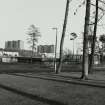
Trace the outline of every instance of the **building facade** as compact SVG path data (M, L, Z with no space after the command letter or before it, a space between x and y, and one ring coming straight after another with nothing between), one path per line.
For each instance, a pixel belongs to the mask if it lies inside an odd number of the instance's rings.
M6 41L5 44L5 49L12 50L20 50L24 49L24 42L20 40L15 40L17 41L12 40L14 41Z
M54 45L39 45L37 48L37 52L40 53L54 53Z

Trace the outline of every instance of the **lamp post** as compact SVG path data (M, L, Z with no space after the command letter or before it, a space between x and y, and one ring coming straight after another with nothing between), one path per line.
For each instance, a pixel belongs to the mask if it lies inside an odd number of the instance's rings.
M73 56L74 54L74 41L77 37L77 34L75 33L71 33L72 38L69 39L73 41Z
M55 54L54 65L55 73L57 69L56 59L57 47L57 35L58 31L57 27L53 27L55 28L51 28L56 31L56 35L55 44Z
M74 54L74 38L71 38L69 39L73 41L73 56Z

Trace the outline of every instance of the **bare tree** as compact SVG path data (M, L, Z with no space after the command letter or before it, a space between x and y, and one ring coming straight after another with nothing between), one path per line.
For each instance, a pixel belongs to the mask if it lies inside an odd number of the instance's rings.
M56 73L59 73L61 70L63 58L63 46L65 35L67 22L68 14L69 8L69 4L70 0L67 0L66 7L65 15L63 27L61 40L60 45L60 58L57 70L56 69Z
M94 36L89 37L91 38L89 41L91 45L91 49L90 47L91 51L90 59L89 62L90 60L89 65L89 73L91 71L94 57L95 49L96 40L96 36L97 26L103 26L98 23L100 23L100 19L101 21L102 19L105 14L105 8L104 10L105 5L105 1L103 0L95 0L95 3L94 0L91 0L90 5L94 7L95 7L95 12L94 9L89 10L91 11L91 15L89 16L90 18L90 22L89 23L90 27L93 27L92 34ZM83 0L83 1L78 7L76 10L76 12L73 14L75 15L78 9L85 3L85 0ZM100 2L101 5L99 5Z
M88 75L88 39L89 27L90 13L90 6L91 0L86 0L86 9L85 20L84 31L84 35L83 48L83 59L82 70L82 74L81 79L86 79Z
M31 25L30 26L28 32L28 44L29 42L31 49L32 47L32 56L34 56L34 52L36 52L36 46L38 42L38 38L41 36L39 31L37 27L36 28L33 24Z
M92 66L94 59L95 46L96 38L97 27L98 17L98 0L96 0L96 8L95 17L94 28L92 41L92 45L91 50L92 48L91 53L91 54L89 66L89 72L91 72Z

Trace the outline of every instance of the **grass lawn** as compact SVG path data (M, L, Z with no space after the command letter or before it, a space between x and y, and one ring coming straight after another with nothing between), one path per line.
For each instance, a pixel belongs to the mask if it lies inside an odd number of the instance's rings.
M44 104L55 105L55 104L51 104L51 103L47 102L47 99L49 99L52 102L52 100L54 101L54 100L58 102L65 103L66 105L105 105L105 89L104 88L92 87L91 86L77 85L76 84L64 83L64 82L56 82L57 81L38 79L38 78L28 78L28 77L22 77L22 76L6 75L6 74L2 74L0 75L0 84L4 85L4 86L10 87L10 88L13 88L19 91L23 91L24 93L28 93L37 96L37 101L40 100L43 103L44 102ZM27 98L30 98L28 96L26 96L27 97L26 99L23 98L23 99L20 98L20 96L17 95L15 97L10 94L8 95L8 92L6 97L12 97L12 100L16 101L17 103L21 102L19 100L22 100L23 103L25 103L25 101L28 101L28 99ZM15 91L13 91L11 89L6 89L14 93L14 94L18 94ZM40 97L44 97L44 99L42 101L40 100ZM5 94L2 93L2 95L0 95L3 98ZM33 103L33 101L32 101L32 105L38 105ZM36 97L35 98L33 98L34 102L36 100ZM24 105L24 104L16 104L16 105ZM25 104L25 105L28 105L28 104ZM61 104L58 104L58 105L61 105ZM31 101L29 100L30 103ZM2 86L1 88L3 88ZM29 105L31 105L31 104L29 104ZM20 95L21 95L21 92ZM6 104L9 105L9 104ZM39 99L38 98L39 97Z
M50 72L54 71L54 67L53 66L49 66L49 64L45 63L35 63L37 64L33 63L34 64L28 63L0 63L0 73L8 73L12 72L10 73L16 72L14 73L19 72ZM82 69L82 65L80 64L63 64L62 69L61 71L64 72L80 72ZM96 65L98 66L94 66L94 71L105 71L105 66L103 65Z
M67 83L54 81L41 79L37 78L32 78L19 76L4 74L0 74L0 105L63 105L60 103L64 103L67 105L105 105L105 90L104 88L94 87L84 85L80 85ZM22 72L35 72L35 74L39 73L40 72L49 72L53 71L53 69L46 67L43 63L42 65L38 64L16 63L18 64L8 64L4 63L6 64L0 64L0 71L1 73ZM81 67L80 65L64 65L62 70L69 71L78 71L82 68ZM104 70L105 68L105 67L104 67L99 66L95 68L99 70L101 69ZM104 76L105 73L104 72L100 72L100 76ZM100 80L105 78L104 78L97 76ZM95 73L94 78L98 79L97 78ZM67 71L67 76L68 74L68 72ZM34 73L33 74L34 76Z
M15 94L11 92L0 88L0 105L49 105L47 104L43 104L45 103L41 102L27 98L20 95Z
M46 67L46 65L38 63L37 64L25 63L1 63L0 66L0 73L7 73L20 72L50 72L53 70L50 68Z

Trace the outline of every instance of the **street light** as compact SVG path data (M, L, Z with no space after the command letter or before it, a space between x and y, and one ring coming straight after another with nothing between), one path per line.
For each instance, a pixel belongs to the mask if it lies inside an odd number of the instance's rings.
M72 40L73 40L73 56L74 54L74 41L77 37L77 35L78 34L74 33L69 34L73 37L69 39Z
M57 27L55 27L51 29L56 30L56 34L55 47L55 54L54 65L55 73L57 68L56 59L57 47L57 35L58 31Z
M74 54L74 38L71 38L69 39L73 41L73 56Z

